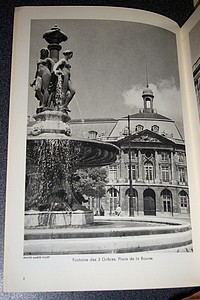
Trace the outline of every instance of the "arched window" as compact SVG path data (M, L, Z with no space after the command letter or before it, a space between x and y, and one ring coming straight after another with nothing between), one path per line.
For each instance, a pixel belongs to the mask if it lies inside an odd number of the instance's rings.
M185 191L181 191L179 194L180 204L181 213L187 213L188 211L188 196L186 192Z
M143 194L144 206L144 215L156 215L156 196L154 190L153 190L149 188L145 190L144 190Z
M145 180L148 181L153 181L154 179L154 168L152 163L150 162L146 162L144 166L145 176Z
M146 99L145 97L146 103L146 108L151 108L151 99L147 97Z
M96 139L98 134L98 132L94 131L89 131L88 134L89 134L88 138L91 139Z
M119 199L119 197L117 189L113 188L110 188L108 191L110 199L109 198L110 202L109 200L110 204L110 215L114 215L116 210L117 205L119 201L118 197Z
M163 208L164 212L170 212L172 211L171 207L172 203L172 195L171 191L167 190L169 189L165 189L161 192L161 196L163 201Z

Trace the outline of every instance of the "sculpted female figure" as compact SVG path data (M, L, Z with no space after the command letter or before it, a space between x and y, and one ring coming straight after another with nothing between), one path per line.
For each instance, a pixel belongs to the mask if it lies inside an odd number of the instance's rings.
M32 84L29 85L34 86L35 86L35 97L39 100L42 107L46 107L48 103L49 93L49 85L51 78L51 73L53 69L54 62L49 56L49 50L43 47L40 51L40 58L37 63L37 69L36 73L35 78Z
M60 59L57 63L56 62L53 68L53 71L57 77L58 76L61 75L62 77L62 86L61 105L61 110L66 111L70 111L68 107L68 106L72 99L75 94L75 90L73 88L72 83L70 77L71 77L70 68L71 70L71 65L70 65L68 60L72 58L73 57L73 53L71 50L67 50L63 52L64 58Z

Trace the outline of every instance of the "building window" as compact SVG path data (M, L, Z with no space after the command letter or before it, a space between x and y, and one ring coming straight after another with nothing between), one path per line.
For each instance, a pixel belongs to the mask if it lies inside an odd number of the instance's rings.
M181 208L187 208L188 206L188 200L187 193L185 191L181 191L179 195L180 199L180 204Z
M135 180L136 180L136 165L132 165L131 169L132 173L132 179Z
M182 184L186 183L186 172L184 167L180 167L178 170L179 183L180 182Z
M136 132L139 132L143 130L144 128L145 127L139 124L136 126Z
M113 165L115 166L110 166L109 169L109 180L112 181L117 181L117 165Z
M108 191L110 195L110 215L116 214L115 213L117 207L118 201L118 193L117 189L113 188L110 188Z
M159 126L155 125L154 124L151 128L151 131L155 132L159 132Z
M154 171L153 164L149 162L147 162L147 164L146 162L144 166L145 168L145 180L150 181L152 181L154 178Z
M170 178L169 174L170 174L169 170L169 166L163 166L161 167L161 171L162 181L165 182L169 182Z
M162 191L161 194L163 201L163 206L164 212L171 212L171 205L172 195L170 191L166 189Z
M180 204L180 209L181 213L186 214L189 212L189 208L188 205L189 207L188 197L187 193L185 191L181 191L179 194Z
M136 180L137 178L137 166L136 165L132 165L131 168L131 170L132 180ZM129 179L129 164L127 167L128 172L127 176Z
M98 134L98 132L94 131L89 131L88 134L89 134L88 138L91 139L96 139Z

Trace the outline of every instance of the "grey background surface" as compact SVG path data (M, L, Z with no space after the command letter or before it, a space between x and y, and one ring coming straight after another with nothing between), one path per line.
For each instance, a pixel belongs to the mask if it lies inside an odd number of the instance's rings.
M181 27L193 11L193 0L134 0L130 1L126 0L106 1L90 0L81 0L77 1L73 0L64 1L58 0L46 0L42 1L36 0L8 0L0 2L0 113L0 139L1 143L0 154L0 237L0 299L15 299L49 300L53 299L64 300L98 300L121 299L125 300L134 299L138 300L163 299L177 300L192 294L200 289L200 287L189 287L173 289L143 290L122 291L86 292L69 292L35 293L12 293L4 294L2 290L3 282L3 260L5 209L6 181L7 153L8 124L9 116L9 105L10 83L12 48L12 38L13 24L14 8L19 6L52 5L89 5L114 6L129 7L147 10L162 14L176 21ZM77 276L77 281L81 280L81 276Z

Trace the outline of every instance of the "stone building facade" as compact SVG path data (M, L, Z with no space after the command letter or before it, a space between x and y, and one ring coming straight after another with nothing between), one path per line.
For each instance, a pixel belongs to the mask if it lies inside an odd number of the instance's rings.
M130 134L128 134L128 116L117 119L92 119L84 120L84 124L79 120L71 121L71 128L73 135L80 135L80 129L82 125L82 136L93 139L97 139L113 143L120 148L120 154L116 162L108 167L108 182L106 188L107 192L104 198L99 200L91 199L90 206L95 212L99 212L101 206L103 207L106 215L115 215L117 206L121 206L121 215L128 216L140 215L169 216L189 216L189 201L188 184L185 149L184 140L174 121L164 116L157 113L153 106L154 96L152 91L148 86L144 90L142 95L143 101L143 108L137 113L130 116ZM130 198L130 187L129 168L131 164L132 196ZM131 153L131 161L129 158L129 148Z

